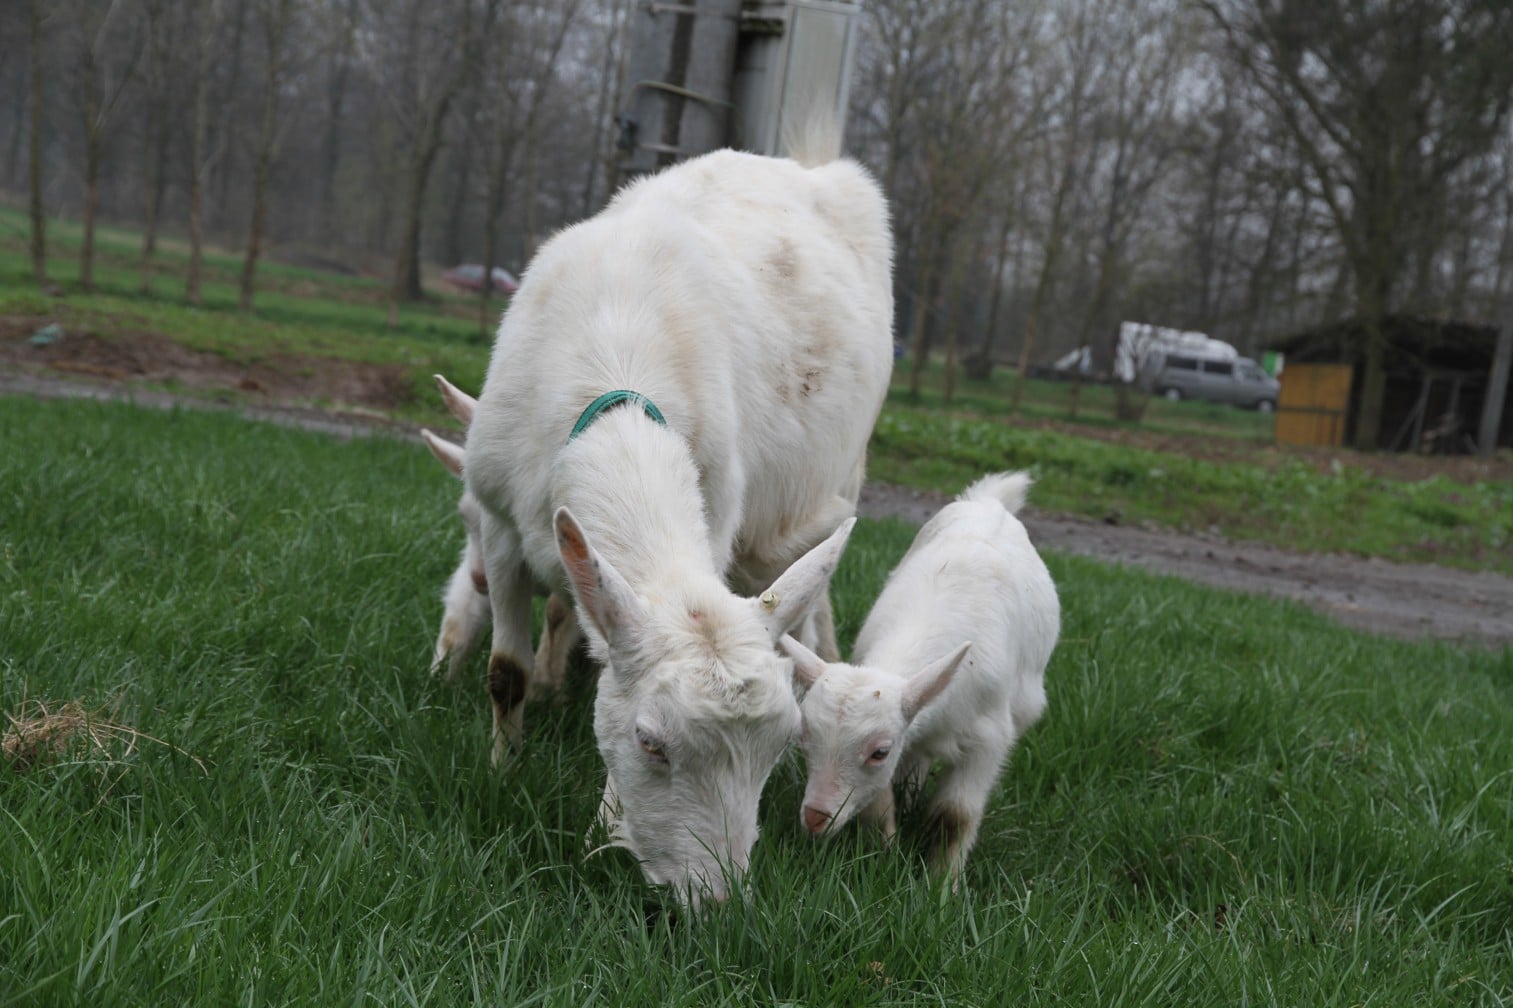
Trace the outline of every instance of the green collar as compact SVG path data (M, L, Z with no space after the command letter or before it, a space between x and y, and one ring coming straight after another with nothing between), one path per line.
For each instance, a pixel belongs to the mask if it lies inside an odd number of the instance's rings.
M571 430L568 440L570 442L578 436L606 411L626 402L637 404L646 415L660 425L666 427L666 421L659 409L645 396L637 392L625 390L615 390L602 394L586 407Z

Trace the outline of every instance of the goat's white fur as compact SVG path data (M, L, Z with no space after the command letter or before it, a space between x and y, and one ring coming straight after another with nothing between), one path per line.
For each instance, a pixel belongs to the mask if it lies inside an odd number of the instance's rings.
M483 509L481 529L494 623L490 682L495 704L495 761L521 731L519 672L530 653L528 605L532 587L571 584L592 651L605 664L595 703L595 731L607 768L606 794L618 808L617 838L637 854L649 879L672 885L687 899L721 898L750 855L761 787L798 724L789 662L773 649L777 637L814 612L817 640L829 633L826 589L860 490L866 442L880 407L891 365L891 241L883 198L865 170L846 160L818 166L721 150L625 188L602 213L553 237L532 262L502 324L468 440L465 479ZM662 428L631 404L610 409L573 441L567 435L589 402L615 388L648 396L667 419ZM769 586L778 599L770 610L750 596Z
M808 689L802 703L804 752L809 772L800 819L813 834L839 828L860 812L892 837L896 824L893 780L917 792L934 763L943 765L931 803L931 816L941 833L931 859L936 867L957 876L968 857L992 789L1015 742L1045 712L1043 676L1059 634L1060 612L1055 585L1015 513L1022 505L1031 480L1025 473L991 475L976 482L926 524L889 578L857 639L853 664L827 663L789 637L780 644L795 661L796 680Z

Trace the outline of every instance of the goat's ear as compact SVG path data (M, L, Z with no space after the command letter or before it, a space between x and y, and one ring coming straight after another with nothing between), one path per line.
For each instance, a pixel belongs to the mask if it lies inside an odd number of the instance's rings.
M557 510L554 521L557 546L577 603L588 616L606 642L613 646L627 628L645 622L640 603L628 583L588 542L582 529L567 509L563 507Z
M971 646L971 642L966 642L944 657L933 662L909 679L904 687L902 698L902 712L906 721L912 721L919 712L939 695L942 690L949 684L961 662Z
M760 615L775 642L798 624L811 609L822 593L826 591L855 523L855 518L848 518L832 535L793 563L756 601Z
M439 373L432 376L438 386L449 411L460 422L464 424L470 424L477 404L476 399L468 395L453 385Z
M422 429L421 435L432 453L450 473L458 477L462 476L465 453L463 448L434 434L428 430Z
M777 647L794 661L794 683L800 688L806 690L813 687L826 670L826 663L792 636L786 634L778 640Z

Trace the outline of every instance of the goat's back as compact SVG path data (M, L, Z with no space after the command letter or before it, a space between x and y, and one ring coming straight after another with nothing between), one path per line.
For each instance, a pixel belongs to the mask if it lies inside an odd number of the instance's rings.
M542 578L558 570L550 533L555 459L582 408L604 391L626 387L649 397L691 449L718 557L728 562L736 552L784 564L812 541L795 545L787 539L845 495L854 507L865 449L891 371L891 242L885 202L865 170L846 160L807 169L791 161L721 150L626 187L601 214L562 232L544 245L527 271L501 326L468 442L467 473L480 502L521 531L531 565Z
M984 717L1015 737L1042 715L1045 705L1043 675L1060 631L1060 607L1054 583L1022 524L1004 505L1004 494L1022 504L1027 479L974 484L982 492L948 504L922 528L910 550L890 576L856 641L854 662L914 672L968 640L973 645L943 697L920 714L910 732L910 746L934 736L937 749L953 749L963 728Z

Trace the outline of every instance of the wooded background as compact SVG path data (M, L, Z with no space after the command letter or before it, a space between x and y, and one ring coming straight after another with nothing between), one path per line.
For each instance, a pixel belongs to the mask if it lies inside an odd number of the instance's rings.
M1513 3L1464 0L866 0L852 92L847 150L875 170L895 208L900 340L980 375L995 363L1041 363L1084 344L1106 365L1121 318L1205 331L1255 355L1270 339L1326 320L1404 313L1491 321L1513 268ZM244 251L243 303L252 305L260 256L384 275L397 301L423 296L421 265L491 260L518 272L552 230L597 211L612 192L631 0L11 0L0 5L0 188L7 203L32 206L35 274L46 279L45 215L62 214L85 221L80 286L90 286L94 220L141 227L144 280L160 234ZM197 255L185 280L187 297L197 297Z

